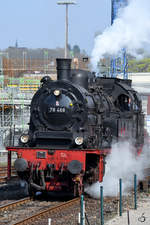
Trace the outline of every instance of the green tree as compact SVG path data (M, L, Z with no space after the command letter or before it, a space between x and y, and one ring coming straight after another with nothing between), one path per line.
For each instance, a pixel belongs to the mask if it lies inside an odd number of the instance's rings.
M128 71L131 72L150 72L150 58L145 58L141 60L132 59L128 61Z

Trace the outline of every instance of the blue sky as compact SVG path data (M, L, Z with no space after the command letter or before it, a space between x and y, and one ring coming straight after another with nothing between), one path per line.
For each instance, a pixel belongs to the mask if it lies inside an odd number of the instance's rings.
M63 47L65 40L65 6L57 5L57 0L1 0L0 3L0 49L4 49L10 46L14 46L17 38L20 47L37 48L50 48ZM102 31L108 26L110 25L110 4L111 0L76 0L77 4L69 7L69 42L72 46L78 44L82 50L84 49L90 54L94 45L94 36L95 32Z

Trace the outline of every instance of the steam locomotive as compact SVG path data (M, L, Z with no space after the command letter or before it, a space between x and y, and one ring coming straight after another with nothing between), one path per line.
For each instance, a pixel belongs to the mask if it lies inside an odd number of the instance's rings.
M57 63L57 81L52 80L47 75L41 79L41 86L33 97L31 104L31 113L28 132L21 135L19 141L19 145L6 147L9 152L17 152L18 156L14 164L19 176L27 181L29 185L29 190L33 193L37 191L50 191L58 192L62 191L72 193L76 196L83 192L85 184L91 184L97 181L102 182L105 171L105 158L111 151L112 143L124 140L130 140L134 146L136 146L137 153L141 151L144 140L144 116L142 112L141 100L139 95L131 86L131 80L125 80L116 78L96 77L94 73L87 71L76 69L71 69L71 59L56 59Z

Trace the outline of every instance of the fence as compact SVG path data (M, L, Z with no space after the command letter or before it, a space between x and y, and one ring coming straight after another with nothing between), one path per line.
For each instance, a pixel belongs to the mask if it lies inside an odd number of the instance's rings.
M14 137L14 133L19 135L19 134L27 129L30 115L30 103L33 96L35 92L39 87L40 85L40 81L36 79L20 78L9 78L0 77L0 90L1 88L0 95L0 149L3 149L5 145L8 145L17 141L17 138Z

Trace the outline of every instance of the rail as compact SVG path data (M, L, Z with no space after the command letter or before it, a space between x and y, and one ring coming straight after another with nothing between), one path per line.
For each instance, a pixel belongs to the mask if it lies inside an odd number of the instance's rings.
M49 216L52 212L53 213L60 211L65 208L67 208L71 206L80 202L80 198L75 198L75 199L68 201L57 206L52 207L45 210L41 211L36 214L33 215L29 217L14 224L12 225L22 225L29 224L31 222L35 221L35 219L38 220L47 215L48 214Z
M2 206L0 206L0 212L2 212L6 210L9 210L16 207L26 203L30 201L31 201L30 197L29 197L16 201L10 203Z

